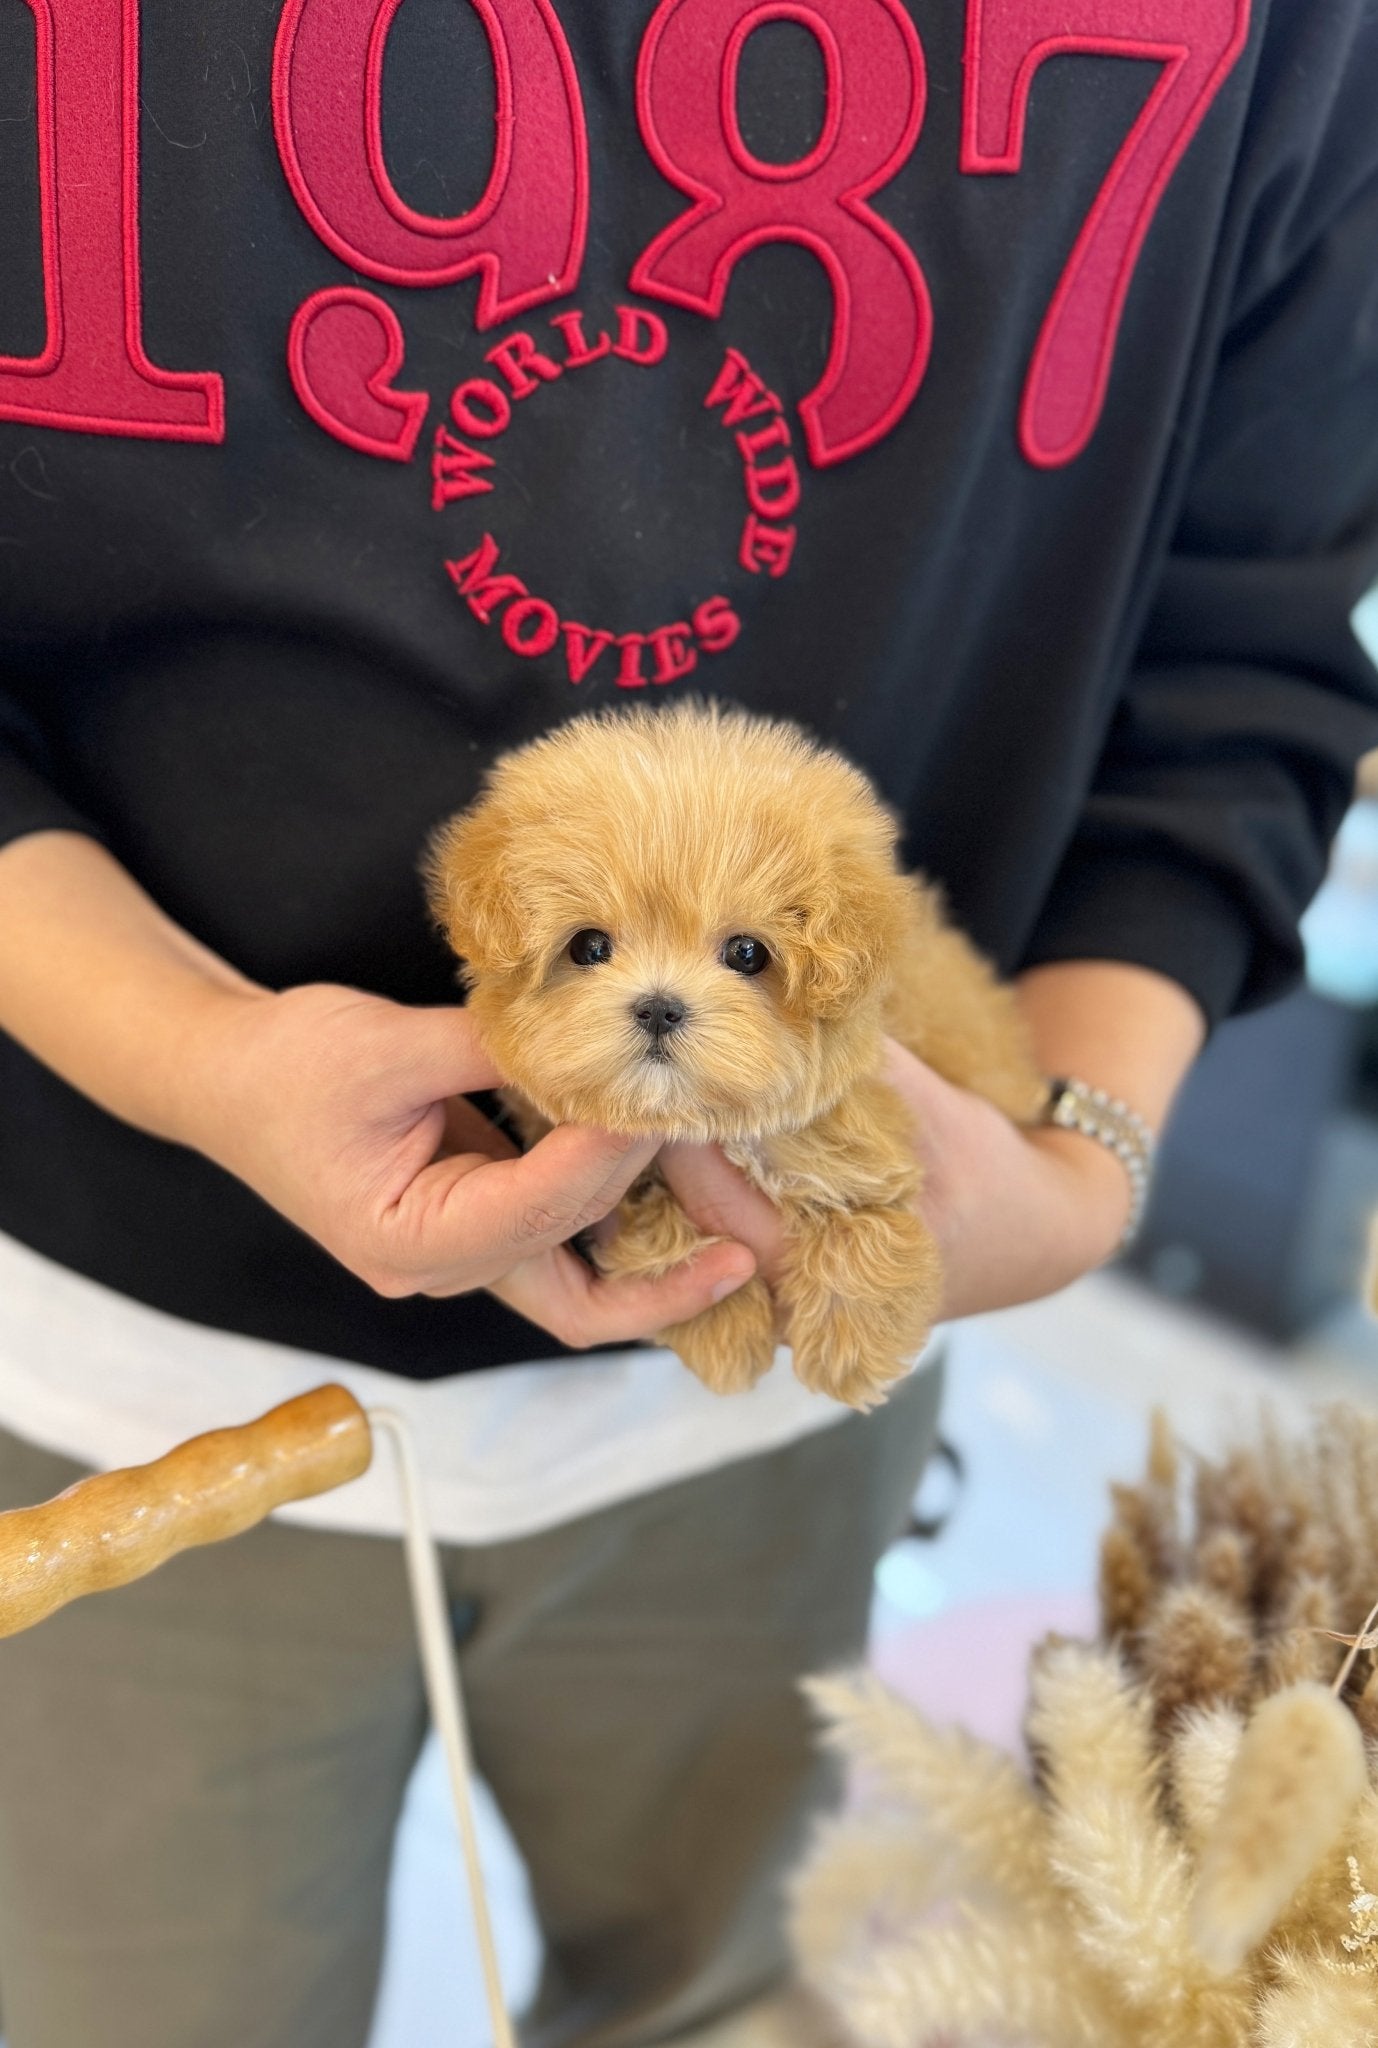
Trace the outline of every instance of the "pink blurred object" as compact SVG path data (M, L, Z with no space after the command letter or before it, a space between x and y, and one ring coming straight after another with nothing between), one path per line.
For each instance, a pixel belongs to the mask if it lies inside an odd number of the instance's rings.
M1094 1597L1081 1592L1010 1596L969 1604L884 1633L873 1645L872 1664L882 1678L937 1723L960 1723L972 1733L1013 1753L1021 1752L1029 1653L1037 1641L1050 1632L1089 1638L1097 1632Z
M964 1605L927 1619L883 1631L872 1645L872 1666L887 1683L937 1724L958 1723L979 1737L1022 1757L1022 1725L1027 1699L1029 1654L1035 1644L1050 1632L1089 1638L1097 1629L1094 1597L1079 1592L1009 1596ZM960 2048L1014 2048L1007 2035L981 2044L965 2036ZM912 2043L912 2048L955 2048L945 2036ZM876 1968L884 1971L884 1938L877 1936ZM931 1911L939 1919L953 1910L940 1902Z

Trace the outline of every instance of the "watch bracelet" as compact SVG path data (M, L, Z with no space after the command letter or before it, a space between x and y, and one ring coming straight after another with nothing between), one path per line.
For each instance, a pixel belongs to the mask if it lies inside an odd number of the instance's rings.
M1115 1153L1124 1167L1132 1189L1130 1215L1116 1250L1122 1254L1138 1236L1147 1206L1156 1151L1156 1139L1147 1121L1119 1098L1074 1077L1050 1077L1048 1098L1041 1120L1043 1126L1069 1130L1088 1137Z

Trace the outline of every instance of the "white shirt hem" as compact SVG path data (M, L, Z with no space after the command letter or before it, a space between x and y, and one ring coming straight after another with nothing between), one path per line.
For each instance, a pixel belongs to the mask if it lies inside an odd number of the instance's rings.
M123 1297L0 1234L0 1426L56 1454L101 1471L155 1459L189 1436L249 1420L290 1397L330 1380L345 1384L365 1407L385 1405L407 1417L416 1438L431 1521L442 1542L479 1545L533 1534L651 1490L775 1449L843 1420L851 1411L800 1386L782 1350L773 1370L749 1393L724 1399L707 1391L669 1351L650 1348L484 1369L424 1383L188 1322ZM383 1448L368 1473L344 1488L277 1511L284 1522L362 1534L400 1535L400 1508L390 1450Z

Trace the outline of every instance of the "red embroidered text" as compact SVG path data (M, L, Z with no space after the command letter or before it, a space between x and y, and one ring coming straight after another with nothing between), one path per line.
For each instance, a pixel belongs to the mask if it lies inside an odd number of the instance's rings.
M142 340L139 196L139 0L27 0L35 21L40 207L47 341L42 354L33 358L0 357L0 417L82 432L172 440L219 442L224 436L223 384L216 373L163 370L148 360Z
M969 173L1019 171L1029 91L1036 70L1048 57L1070 52L1151 59L1164 66L1159 79L1108 172L1063 271L1034 349L1020 409L1020 441L1026 457L1041 468L1065 464L1081 452L1093 433L1104 401L1120 318L1142 244L1172 173L1243 47L1248 28L1249 0L999 0L968 0L961 169Z
M742 622L725 596L712 596L694 607L689 618L639 632L619 634L561 618L554 605L530 593L522 579L499 568L500 548L487 532L471 554L445 564L457 591L482 625L496 624L511 653L533 659L549 653L562 640L567 672L572 683L581 683L610 651L616 649L616 684L624 689L671 683L694 671L700 654L722 653L737 640Z
M646 32L638 67L637 106L645 144L662 174L695 202L654 239L632 271L633 289L717 318L738 260L763 241L795 241L815 253L828 275L835 301L831 349L823 378L799 405L809 453L818 466L840 462L876 443L903 417L921 383L930 350L932 318L926 281L911 248L866 202L901 169L916 143L925 107L925 70L918 34L901 0L662 0ZM795 164L772 164L753 157L742 136L736 108L736 76L742 48L754 29L783 17L809 28L823 53L827 82L825 125L817 145Z
M401 199L387 171L381 125L382 69L388 34L402 0L287 0L276 41L273 90L275 129L283 167L298 205L320 239L346 263L372 277L402 285L443 285L478 272L481 279L476 323L481 329L573 289L581 268L588 218L587 136L578 82L567 40L549 0L473 0L488 35L496 78L495 153L487 190L470 214L446 222L420 215Z
M779 578L789 569L797 535L796 526L779 524L795 510L802 494L798 466L790 450L793 441L780 399L770 391L740 352L729 347L722 368L704 402L706 409L723 408L723 425L738 428L735 438L744 463L744 485L750 510L743 528L738 559L746 570Z

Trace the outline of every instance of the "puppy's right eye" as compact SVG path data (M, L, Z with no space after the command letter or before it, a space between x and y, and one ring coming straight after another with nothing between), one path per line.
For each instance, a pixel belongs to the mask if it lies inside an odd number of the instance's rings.
M611 939L606 932L596 929L585 929L576 934L569 944L568 953L571 960L577 965L584 967L605 963L612 956L613 948Z

